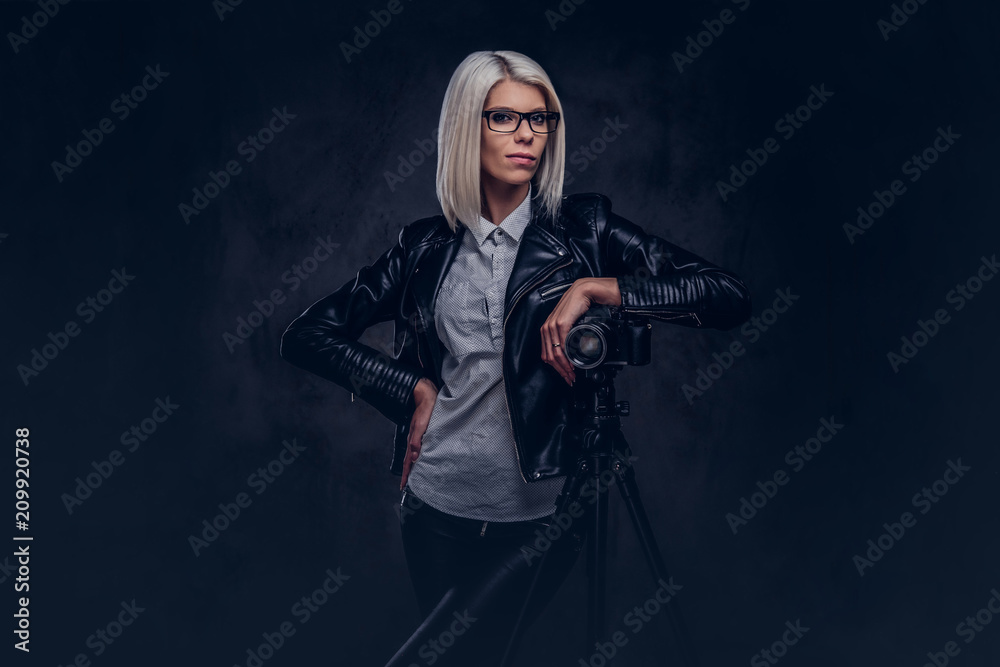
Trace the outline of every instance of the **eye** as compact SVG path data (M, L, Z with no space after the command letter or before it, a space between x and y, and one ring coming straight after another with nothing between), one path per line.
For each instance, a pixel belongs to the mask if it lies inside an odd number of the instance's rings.
M491 114L491 120L494 125L512 124L514 122L514 118L510 113L502 111L498 111Z
M537 112L530 115L529 120L532 124L540 125L546 122L548 116L548 112Z

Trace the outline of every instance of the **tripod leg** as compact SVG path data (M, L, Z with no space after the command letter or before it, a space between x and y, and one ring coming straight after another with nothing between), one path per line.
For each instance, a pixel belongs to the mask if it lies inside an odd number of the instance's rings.
M589 478L589 465L581 458L574 473L568 476L561 492L556 501L556 509L553 516L561 516L568 515L572 503L579 503L581 490ZM513 657L513 650L539 579L543 566L551 549L544 552L533 565L535 571L525 597L500 664L503 667L509 667ZM570 539L564 532L559 539Z
M608 502L607 488L601 488L600 465L608 466L607 461L596 462L593 479L597 493L596 506L590 516L591 524L589 528L587 543L587 559L589 586L588 591L588 617L587 636L588 646L592 646L604 637L606 629L605 607L606 601L607 557L606 558Z
M640 498L634 471L626 459L616 456L611 468L617 477L620 492L627 509L647 562L657 582L669 580L669 575ZM682 666L687 667L698 667L699 663L689 635L686 630L676 598L663 605L673 633L676 638ZM630 452L627 444L622 436L620 452Z

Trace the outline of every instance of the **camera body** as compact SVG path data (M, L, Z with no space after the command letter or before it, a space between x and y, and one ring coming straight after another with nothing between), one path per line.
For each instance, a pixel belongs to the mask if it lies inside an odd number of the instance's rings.
M644 365L650 362L651 325L645 317L626 316L615 306L597 305L591 307L571 328L566 338L564 350L567 357L574 367L586 371L605 366Z

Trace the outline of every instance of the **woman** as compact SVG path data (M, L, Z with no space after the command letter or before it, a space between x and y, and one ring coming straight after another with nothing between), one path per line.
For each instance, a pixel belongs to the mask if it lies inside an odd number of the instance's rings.
M561 106L548 76L535 61L512 51L471 53L457 68L446 91L439 124L437 195L444 213L403 227L396 244L352 280L316 303L290 324L281 341L281 355L288 361L351 390L396 423L392 473L401 475L401 531L409 570L424 621L387 665L496 665L505 648L538 563L523 551L551 521L558 495L580 447L580 432L573 420L574 368L562 350L569 329L592 306L600 304L693 326L729 329L748 319L750 294L739 278L611 213L609 199L597 194L562 196L566 136ZM584 521L577 521L548 551L524 622L529 625L560 586L581 550ZM367 326L392 319L397 333L392 358L356 341Z

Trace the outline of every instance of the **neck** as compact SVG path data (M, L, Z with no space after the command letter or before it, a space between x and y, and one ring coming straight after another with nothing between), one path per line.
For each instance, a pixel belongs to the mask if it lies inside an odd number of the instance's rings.
M482 181L483 199L483 205L482 216L497 226L523 202L529 191L529 183L520 184L516 185L497 181L484 174Z

